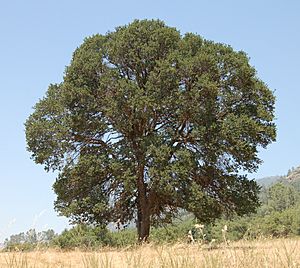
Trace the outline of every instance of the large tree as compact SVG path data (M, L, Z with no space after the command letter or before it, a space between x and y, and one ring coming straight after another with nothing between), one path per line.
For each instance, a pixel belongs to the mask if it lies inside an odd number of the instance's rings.
M148 238L151 224L170 222L179 209L191 212L204 223L231 212L241 215L255 210L259 203L257 195L259 188L255 182L246 178L245 173L255 171L261 161L257 156L258 150L275 140L274 109L274 96L265 84L257 78L255 69L250 66L248 57L243 51L236 52L230 46L206 40L190 32L182 36L175 28L167 27L161 20L137 20L104 35L95 35L86 39L82 45L75 50L71 63L66 69L63 83L50 85L45 97L37 103L32 114L26 122L26 135L28 147L35 162L44 165L47 170L60 170L54 186L57 197L55 208L74 223L106 224L115 220L124 224L135 219L140 241Z

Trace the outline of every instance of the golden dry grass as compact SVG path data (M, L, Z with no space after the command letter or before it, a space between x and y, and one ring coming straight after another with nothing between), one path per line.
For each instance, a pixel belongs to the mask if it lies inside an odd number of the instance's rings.
M277 239L275 240L243 241L232 243L227 246L223 245L213 248L196 244L192 245L182 244L178 244L171 246L144 245L135 248L119 250L106 248L100 251L90 252L75 251L69 252L63 252L51 250L45 251L37 251L26 253L0 253L0 267L24 267L29 268L33 267L37 268L52 267L93 267L102 267L106 268L111 267L121 268L130 267L135 268L139 267L146 268L151 267L160 268L158 267L171 268L209 267L213 268L218 267L242 268L241 267L253 268L266 267L274 268L295 267L300 267L300 239Z

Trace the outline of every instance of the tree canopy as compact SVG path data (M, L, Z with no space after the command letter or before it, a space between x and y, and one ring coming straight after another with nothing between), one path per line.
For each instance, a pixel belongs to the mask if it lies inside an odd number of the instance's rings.
M82 45L75 50L70 64L66 69L63 82L50 85L44 98L39 101L25 124L28 149L36 163L43 164L46 170L58 170L59 174L54 184L54 190L57 195L55 208L76 223L106 224L113 221L123 224L136 220L139 238L144 241L148 237L151 224L170 222L180 208L191 212L204 223L231 212L241 215L255 210L259 203L257 195L259 188L253 180L249 180L242 173L255 171L261 162L257 154L260 147L264 148L275 139L274 108L275 98L264 82L259 79L246 54L242 51L236 52L230 46L206 40L198 35L190 33L182 35L174 28L169 27L159 20L137 20L104 35L98 34L85 39Z

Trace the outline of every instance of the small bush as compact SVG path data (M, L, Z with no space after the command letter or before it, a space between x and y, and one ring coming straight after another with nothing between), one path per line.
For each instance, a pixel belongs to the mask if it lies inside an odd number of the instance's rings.
M122 230L115 232L110 232L111 238L110 244L108 245L115 247L123 247L135 245L137 242L137 234L135 229L131 228L129 229Z
M53 239L51 244L58 247L64 249L83 248L94 248L102 246L110 245L112 243L112 239L110 233L106 228L100 227L93 227L85 225L77 225L69 230L65 230L58 236Z

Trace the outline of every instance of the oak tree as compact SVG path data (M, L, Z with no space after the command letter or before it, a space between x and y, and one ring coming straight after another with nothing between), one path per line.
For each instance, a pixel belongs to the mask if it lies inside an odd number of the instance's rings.
M63 82L50 85L44 98L39 101L25 124L28 149L36 163L43 164L46 170L58 170L58 176L54 184L54 190L57 195L55 209L75 223L106 224L110 222L125 224L135 219L140 241L148 239L151 224L171 222L174 215L181 209L191 212L202 222L207 222L231 212L241 215L255 210L259 203L257 195L259 188L253 180L248 180L245 174L256 170L261 161L258 157L258 150L275 140L274 109L275 98L272 92L257 76L246 54L241 51L234 51L230 46L206 40L198 35L190 33L182 35L174 28L169 27L159 20L137 20L104 35L98 34L85 39L82 45L75 50L70 64L66 69Z

